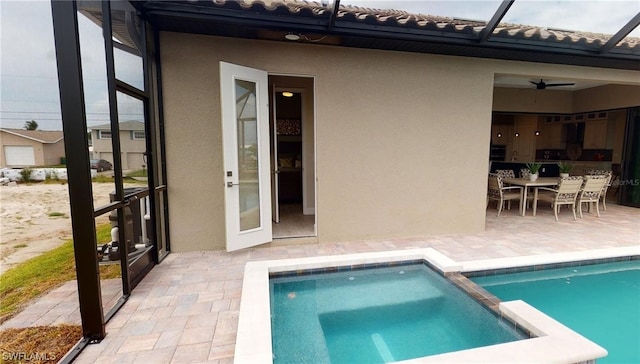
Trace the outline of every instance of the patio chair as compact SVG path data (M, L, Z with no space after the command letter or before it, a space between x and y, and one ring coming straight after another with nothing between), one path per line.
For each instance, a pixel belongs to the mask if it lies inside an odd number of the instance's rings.
M606 198L608 191L608 190L611 185L612 178L613 174L612 171L604 170L592 170L588 171L587 175L596 176L604 176L606 177L606 181L599 199L603 200L602 201L604 211L606 211Z
M520 171L520 177L523 178L529 178L529 177L531 173L529 169L527 168L521 168Z
M496 172L497 175L501 178L515 178L515 173L514 171L510 169L506 170L497 169Z
M538 187L539 192L538 197L534 202L533 209L533 216L536 215L538 199L539 200L550 202L554 212L556 221L558 221L558 212L561 205L570 205L575 220L577 220L575 208L576 208L576 201L581 187L583 183L583 176L571 176L569 177L559 179L558 185L554 188Z
M487 207L490 200L494 200L498 201L497 207L498 211L497 216L500 216L505 201L509 202L508 203L507 208L510 209L511 200L519 200L522 205L523 187L519 186L514 186L504 187L501 177L497 176L493 176L489 175L488 184Z
M600 217L599 212L599 203L601 195L606 187L607 180L610 178L604 175L592 175L588 176L585 176L584 181L579 194L578 199L578 208L581 219L583 217L582 210L582 204L585 203L596 204L596 208L597 216Z

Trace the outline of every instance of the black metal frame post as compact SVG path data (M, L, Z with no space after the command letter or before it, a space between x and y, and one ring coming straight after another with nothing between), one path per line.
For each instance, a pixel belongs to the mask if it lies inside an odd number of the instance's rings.
M143 62L144 78L144 90L148 96L144 99L145 117L145 132L146 154L145 152L148 179L147 184L149 191L149 212L152 217L151 222L151 228L154 242L153 249L153 259L156 264L160 261L160 249L159 245L162 238L158 235L157 228L157 220L160 215L156 213L157 199L157 192L155 188L157 181L155 162L157 158L155 145L156 141L155 137L156 133L156 108L151 107L151 105L157 105L153 101L153 94L151 78L152 69L149 54L149 36L147 28L148 23L143 20L142 33L142 42L145 48L140 50Z
M112 36L111 8L109 1L102 0L102 26L104 42L107 79L111 131L112 139L111 138L114 167L115 195L115 200L120 201L124 201L124 192L122 180L123 176L122 169L119 127L119 122L117 98L117 90L115 74L114 54ZM117 223L119 227L118 234L118 250L120 254L120 259L122 279L122 290L124 296L128 296L131 292L129 272L128 251L128 246L125 235L125 206L122 206L117 209Z
M105 337L105 329L96 245L96 234L94 216L93 197L88 149L87 127L78 29L77 6L75 1L51 1L58 77L68 181L73 234L74 250L83 338L89 342L100 341Z
M162 214L155 210L157 217L163 216L164 220L163 242L166 256L171 249L169 226L168 222L169 218L168 196L166 187L167 181L166 160L165 139L164 110L163 102L162 77L160 38L160 34L158 28L154 26L153 35L155 58L155 90L157 117L157 131L159 139L156 142L157 147L156 158L160 158L159 170L157 173L162 176L162 190L158 192L163 195ZM158 254L158 262L165 257ZM156 233L161 233L156 226Z

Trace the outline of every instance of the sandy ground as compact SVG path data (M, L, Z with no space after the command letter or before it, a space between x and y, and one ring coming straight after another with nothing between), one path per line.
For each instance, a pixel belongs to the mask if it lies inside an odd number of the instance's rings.
M0 186L0 274L4 272L17 264L58 246L72 237L68 184L39 184L8 186ZM93 183L94 207L102 206L109 202L109 193L115 190L114 184L108 183ZM108 215L103 215L97 219L97 223L108 222Z

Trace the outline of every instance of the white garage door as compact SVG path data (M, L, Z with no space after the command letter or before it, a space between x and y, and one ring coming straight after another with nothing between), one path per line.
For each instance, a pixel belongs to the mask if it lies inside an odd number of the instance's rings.
M33 146L5 146L4 150L6 161L7 166L31 166L35 165L35 159Z
M127 165L125 169L133 170L137 170L142 169L143 163L144 165L144 160L143 153L136 153L130 152L132 153L127 153Z

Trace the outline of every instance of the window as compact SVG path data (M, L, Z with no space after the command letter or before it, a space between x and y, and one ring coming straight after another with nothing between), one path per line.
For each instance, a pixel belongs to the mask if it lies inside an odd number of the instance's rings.
M131 136L132 140L143 140L145 139L145 135L144 131L131 131Z
M98 139L111 139L112 137L111 131L101 130L99 130L98 133Z

